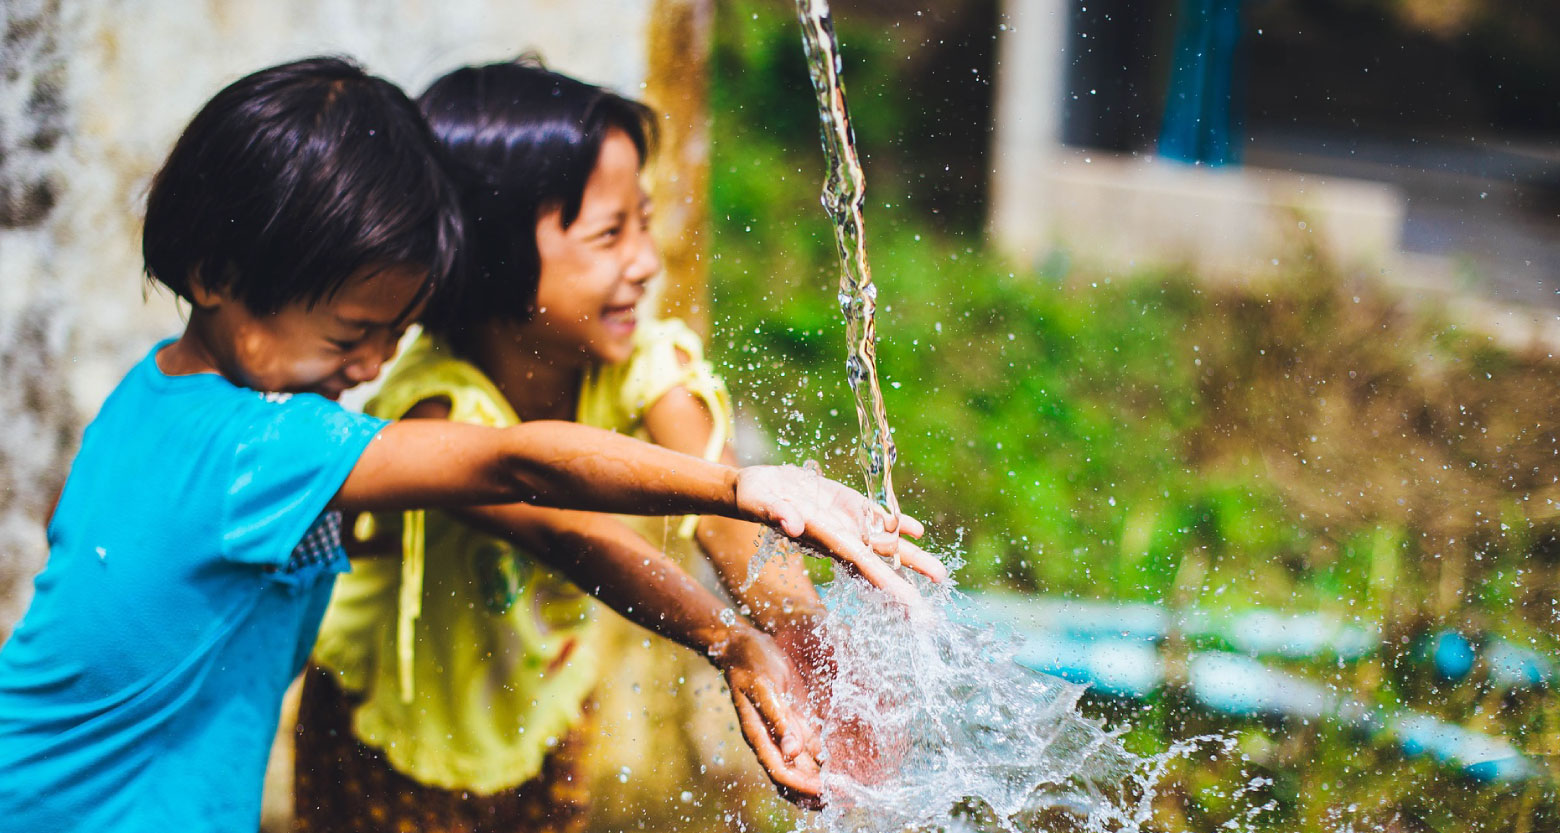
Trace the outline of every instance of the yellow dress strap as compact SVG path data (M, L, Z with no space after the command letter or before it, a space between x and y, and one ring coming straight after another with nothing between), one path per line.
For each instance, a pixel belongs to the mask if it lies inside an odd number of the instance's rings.
M398 598L397 637L397 652L399 692L402 702L410 703L415 690L413 668L416 620L421 616L421 608L425 562L425 535L426 513L421 510L404 512L402 539L402 577Z
M676 387L683 387L706 405L712 415L714 428L704 450L705 459L718 460L730 439L733 414L729 392L704 355L702 339L679 319L645 320L636 332L634 351L628 361L617 365L592 368L587 374L581 389L577 418L579 422L627 434L638 433L645 413L657 400ZM692 538L699 516L691 515L684 518L678 529L679 538Z
M365 412L386 419L399 419L419 403L432 399L446 399L451 409L449 420L498 427L518 424L518 417L491 381L475 367L455 357L440 342L425 334L418 337L392 370L394 384L387 383L366 405ZM400 699L410 703L414 693L415 624L421 613L426 553L426 511L413 510L403 513L402 542L402 573L398 599L396 628L397 666Z

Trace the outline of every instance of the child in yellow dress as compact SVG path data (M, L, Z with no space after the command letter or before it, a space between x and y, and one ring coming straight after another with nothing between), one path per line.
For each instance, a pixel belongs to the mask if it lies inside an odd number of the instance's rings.
M775 560L751 583L746 573L762 529L749 523L710 516L640 524L637 535L609 516L566 515L527 507L499 507L444 513L406 513L395 530L359 528L364 538L390 541L390 557L369 560L339 581L300 707L295 801L298 830L571 830L582 827L588 795L581 751L594 693L608 666L624 666L623 639L610 640L585 593L597 596L646 627L676 637L675 609L648 610L611 575L568 570L582 544L605 538L621 560L657 564L691 609L715 605L723 621L737 615L692 582L664 552L695 535L722 583L759 627L773 634L807 678L822 661L810 639L820 602L798 560ZM390 374L368 412L387 419L428 418L501 426L537 420L573 420L729 464L730 403L726 390L704 359L700 339L681 322L640 319L638 305L661 263L648 230L649 201L639 182L655 121L644 105L525 62L462 68L436 81L418 101L447 154L468 221L464 291L454 302L429 309L422 334ZM646 720L622 724L621 712L664 709L648 691L696 673L676 657L641 658L617 675L646 677L631 698L620 692L604 704L618 761L638 734L677 729ZM645 769L688 769L663 743L646 757L642 739L635 781L657 778ZM777 781L783 792L805 804L816 787ZM379 516L359 526L392 527L396 521Z

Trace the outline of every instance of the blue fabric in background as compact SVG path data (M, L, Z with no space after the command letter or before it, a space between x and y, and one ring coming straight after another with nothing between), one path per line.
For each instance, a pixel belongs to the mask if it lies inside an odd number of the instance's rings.
M352 413L317 395L267 395L233 385L216 374L165 376L152 359L165 341L126 375L87 430L49 528L50 555L27 613L0 652L0 824L4 830L185 833L256 830L263 776L284 690L308 657L337 573L347 569L336 514L325 509L384 421Z
M1236 71L1241 49L1241 0L1182 0L1174 57L1158 150L1161 157L1188 163L1215 166L1240 163L1243 128L1240 79Z

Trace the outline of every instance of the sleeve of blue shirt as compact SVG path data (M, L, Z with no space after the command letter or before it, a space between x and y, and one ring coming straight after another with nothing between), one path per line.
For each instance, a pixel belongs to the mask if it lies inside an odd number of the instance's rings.
M387 423L379 418L348 412L335 403L308 393L266 402L266 409L234 450L231 484L222 503L222 554L231 561L269 566L283 566L293 550L345 481L366 446Z

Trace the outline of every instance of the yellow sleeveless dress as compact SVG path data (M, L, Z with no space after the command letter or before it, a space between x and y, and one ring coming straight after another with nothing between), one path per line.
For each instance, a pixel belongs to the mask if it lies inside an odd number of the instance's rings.
M333 673L341 688L359 698L351 725L359 740L381 751L394 768L423 784L484 795L516 786L538 775L548 753L578 720L621 638L602 625L597 604L566 579L502 539L483 534L436 510L359 518L360 535L374 525L401 528L402 558L359 558L338 582L315 649L314 662ZM699 337L678 321L648 321L640 326L629 361L592 369L582 384L576 421L645 438L644 411L669 390L683 385L710 407L717 427L706 452L712 460L725 448L731 416L729 395L704 358ZM367 411L386 418L399 418L421 400L448 399L453 420L500 427L518 423L514 410L482 372L424 334L398 361ZM696 518L681 520L635 519L637 527L657 546L674 539L685 550Z

